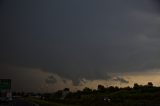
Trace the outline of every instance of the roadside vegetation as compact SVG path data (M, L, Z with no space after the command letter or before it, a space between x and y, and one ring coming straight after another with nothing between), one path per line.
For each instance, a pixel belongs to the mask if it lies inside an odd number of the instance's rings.
M126 87L122 88L116 87L111 86L106 88L102 85L98 85L97 89L96 90L92 90L92 89L85 87L81 92L80 90L76 92L70 92L69 88L65 88L64 90L60 90L54 93L51 93L39 94L39 97L33 96L35 95L31 94L26 95L27 99L35 103L40 104L40 106L160 106L160 87L153 86L152 82L148 82L148 84L144 85L140 85L136 83L134 85L131 89L131 87Z
M56 103L49 101L47 101L35 98L31 97L25 97L26 100L32 102L34 104L38 104L40 106L76 106L74 105L68 105L60 103Z

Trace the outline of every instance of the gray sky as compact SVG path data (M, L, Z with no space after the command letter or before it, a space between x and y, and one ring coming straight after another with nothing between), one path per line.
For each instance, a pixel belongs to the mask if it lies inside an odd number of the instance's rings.
M65 78L73 80L75 82L80 79L84 78L92 80L109 78L107 73L113 73L134 72L160 68L160 30L159 32L160 24L160 2L157 0L93 0L0 0L0 37L1 35L0 44L0 64L8 64L29 67L38 68L48 72L54 73Z

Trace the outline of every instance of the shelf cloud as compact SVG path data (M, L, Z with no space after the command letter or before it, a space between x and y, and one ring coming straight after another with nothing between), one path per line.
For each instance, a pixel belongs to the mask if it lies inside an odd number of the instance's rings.
M55 1L49 0L1 0L0 3L0 35L2 39L0 39L0 64L9 64L17 66L37 69L41 69L42 73L52 73L55 75L49 75L42 81L48 84L47 86L53 85L59 83L59 87L66 83L69 84L78 85L82 82L89 81L87 82L98 80L104 81L112 79L111 73L125 73L138 72L140 71L144 73L148 70L160 69L160 36L159 38L160 33L159 29L160 25L160 15L159 10L160 4L158 0L133 0L126 0L122 1L116 0L83 0L79 1L69 0L53 0ZM123 83L130 83L127 79L123 79L120 77L116 77L115 81L119 81ZM61 82L55 78L62 78ZM18 74L22 72L20 71L14 74ZM0 70L1 74L4 70Z

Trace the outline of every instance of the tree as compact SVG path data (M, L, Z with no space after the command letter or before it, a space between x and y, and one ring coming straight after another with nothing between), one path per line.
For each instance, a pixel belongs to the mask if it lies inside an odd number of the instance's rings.
M102 85L98 85L98 89L97 87L98 91L103 92L105 91L105 87Z
M56 98L60 98L62 95L63 90L62 92L62 90L58 90L58 91L54 93L54 97Z
M148 82L147 86L149 87L153 87L153 83L152 82Z
M111 87L108 87L109 92L115 92L117 89L113 86L109 86Z
M134 87L132 88L137 89L141 86L139 86L138 83L134 83Z
M69 93L70 89L68 88L64 88L63 92L64 91L68 91Z
M92 89L91 89L87 87L86 86L83 90L83 93L88 94L92 93Z
M123 89L128 91L132 89L128 86L129 87L124 87Z

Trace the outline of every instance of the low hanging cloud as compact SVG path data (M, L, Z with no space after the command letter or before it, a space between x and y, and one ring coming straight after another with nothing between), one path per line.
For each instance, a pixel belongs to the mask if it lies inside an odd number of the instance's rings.
M48 84L53 84L57 82L56 78L52 75L48 76L48 78L44 81Z
M13 91L23 91L30 92L28 91L41 92L53 92L67 87L74 91L76 88L81 89L82 89L85 87L87 87L96 88L97 84L103 82L107 82L111 84L113 80L112 80L114 77L108 75L108 79L92 79L92 80L84 78L80 79L78 83L75 85L74 81L71 79L67 79L60 76L55 73L44 72L43 70L35 68L30 68L18 66L5 64L1 64L0 67L0 73L1 71L0 77L1 79L5 78L3 79L9 78L7 79L12 79L12 87ZM117 77L116 81L114 78L115 83L116 82L120 81L122 83L126 83L124 79ZM92 84L94 83L95 85Z
M114 76L113 81L117 81L123 83L128 83L130 82L125 79L121 77L115 77Z
M43 70L35 68L30 68L12 65L8 65L0 64L0 73L1 71L0 77L1 79L5 78L3 79L9 78L7 79L12 79L12 90L15 91L22 91L31 92L29 91L38 92L54 92L58 90L61 90L65 88L70 88L71 91L81 90L85 87L90 87L88 88L96 89L99 84L101 84L105 86L105 87L112 86L117 86L122 87L129 86L133 86L134 83L143 84L147 84L147 82L153 82L154 85L158 86L160 85L159 82L160 78L159 77L160 73L160 69L148 70L145 72L141 71L137 72L132 72L120 74L114 73L108 74L108 79L94 79L92 80L85 78L80 79L76 86L73 80L62 77L55 73L44 72ZM153 78L154 76L154 80Z
M45 72L40 69L36 68L31 68L19 66L4 64L0 64L0 78L3 79L11 79L12 81L12 89L13 91L17 91L34 92L52 92L62 88L64 87L56 84L58 82L57 75L53 73Z

